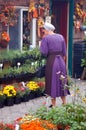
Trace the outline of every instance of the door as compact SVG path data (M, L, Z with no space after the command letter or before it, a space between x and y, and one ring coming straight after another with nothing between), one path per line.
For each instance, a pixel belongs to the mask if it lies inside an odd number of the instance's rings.
M53 2L52 8L52 12L53 16L52 22L55 26L56 28L56 32L62 34L66 40L67 43L67 21L68 17L67 19L68 13L67 14L68 10L68 2L57 1L59 2L55 1L57 2Z

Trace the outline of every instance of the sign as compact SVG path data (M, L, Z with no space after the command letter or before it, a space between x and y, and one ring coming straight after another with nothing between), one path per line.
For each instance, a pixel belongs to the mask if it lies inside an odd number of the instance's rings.
M45 21L46 22L51 23L51 16L46 16Z

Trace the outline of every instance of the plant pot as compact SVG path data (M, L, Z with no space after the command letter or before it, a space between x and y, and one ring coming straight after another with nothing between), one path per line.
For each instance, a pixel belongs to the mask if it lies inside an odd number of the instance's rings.
M4 101L0 101L0 108L3 108L4 106Z
M13 106L14 104L14 97L7 97L5 103L6 106Z
M45 70L46 66L45 65L40 67L39 67L36 73L36 77L41 78L45 76Z
M30 91L29 98L30 99L34 99L35 97L35 92L33 90L31 93Z
M19 96L15 97L14 102L16 104L20 104L22 100L21 101L21 97L17 97Z
M39 90L35 92L35 97L38 98L36 97L41 97L42 95L42 94Z
M25 102L29 101L29 94L25 94L24 96L23 94L22 101Z

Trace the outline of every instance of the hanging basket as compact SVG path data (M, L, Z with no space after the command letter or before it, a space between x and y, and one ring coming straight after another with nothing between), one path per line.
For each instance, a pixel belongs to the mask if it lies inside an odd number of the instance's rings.
M3 48L7 48L8 44L8 42L4 40L0 40L0 47Z

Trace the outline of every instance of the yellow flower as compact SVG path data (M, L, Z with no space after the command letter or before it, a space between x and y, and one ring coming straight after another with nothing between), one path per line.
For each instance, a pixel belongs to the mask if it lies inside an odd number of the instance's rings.
M86 103L86 98L84 98L86 97L82 98L83 102Z
M14 87L15 86L9 85L8 85L4 87L3 92L5 95L9 97L14 96L16 95L16 91Z
M78 89L77 88L76 93L79 93L81 91Z
M27 83L27 88L28 86L29 90L33 90L34 91L38 89L39 87L37 83L33 81L31 81Z

